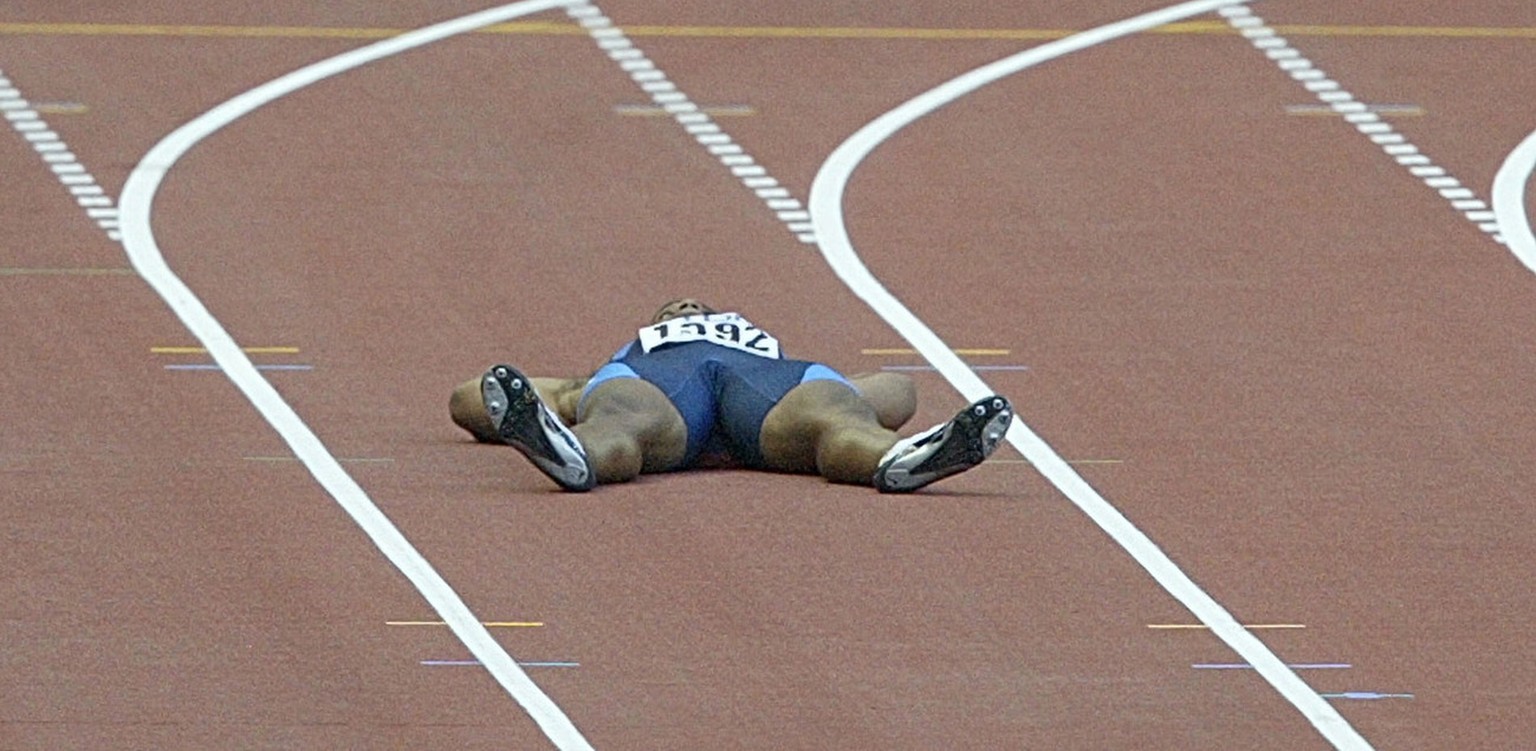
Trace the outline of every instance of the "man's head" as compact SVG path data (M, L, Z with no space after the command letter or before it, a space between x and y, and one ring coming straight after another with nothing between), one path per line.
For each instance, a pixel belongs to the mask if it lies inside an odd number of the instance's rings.
M694 298L682 298L668 302L657 311L651 321L653 325L664 321L683 316L716 313L717 311Z

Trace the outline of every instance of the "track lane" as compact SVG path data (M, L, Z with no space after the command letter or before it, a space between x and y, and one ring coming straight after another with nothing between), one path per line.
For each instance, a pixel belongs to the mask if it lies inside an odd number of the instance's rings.
M1177 5L1040 46L968 73L917 97L871 122L832 153L813 185L810 203L821 250L841 278L911 342L967 399L975 400L994 392L934 332L913 315L871 275L855 253L843 220L843 193L857 166L877 147L907 125L989 83L1061 56L1171 22L1239 3L1226 0L1204 1ZM1336 749L1370 749L1369 744L1324 700L1168 558L1157 545L1118 511L1021 420L1010 428L1008 440L1065 495L1129 553L1165 588L1291 702Z
M282 96L355 67L490 24L560 7L564 0L525 0L427 27L308 66L229 100L166 136L147 153L125 182L121 201L125 250L140 275L157 291L224 372L274 428L324 488L353 517L391 562L405 574L488 672L518 701L559 749L583 749L591 746L559 708L536 686L439 575L380 510L258 369L198 298L167 265L157 245L150 220L155 194L165 175L189 149L233 121Z

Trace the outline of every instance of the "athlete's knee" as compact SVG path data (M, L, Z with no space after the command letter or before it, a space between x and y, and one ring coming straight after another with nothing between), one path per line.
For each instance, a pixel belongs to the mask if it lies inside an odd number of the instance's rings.
M896 430L909 421L916 411L917 403L916 385L912 378L903 373L887 372L876 372L852 376L850 380L860 392L862 398L873 407L881 425L889 429Z
M633 435L586 423L577 425L573 430L582 444L594 473L599 484L611 484L632 480L644 470L644 455L639 440Z
M860 423L834 427L824 432L816 447L816 467L819 474L832 481L861 484L871 481L881 458L897 441L896 434L877 425Z
M803 383L790 390L764 418L759 435L763 458L769 467L784 471L826 474L826 467L844 467L848 462L839 457L861 455L865 452L859 447L868 445L868 441L857 436L883 432L871 407L863 402L852 388L840 381L817 380Z

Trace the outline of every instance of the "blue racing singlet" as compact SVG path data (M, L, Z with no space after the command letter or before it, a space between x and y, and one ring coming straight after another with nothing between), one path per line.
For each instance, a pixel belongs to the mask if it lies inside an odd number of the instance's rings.
M759 437L763 419L785 394L801 383L812 380L835 380L853 386L843 375L823 364L783 358L778 341L734 312L679 317L640 329L635 340L624 345L587 383L581 401L600 383L613 378L640 378L660 388L682 415L688 431L688 445L683 467L691 466L707 448L721 443L736 461L751 468L763 466Z

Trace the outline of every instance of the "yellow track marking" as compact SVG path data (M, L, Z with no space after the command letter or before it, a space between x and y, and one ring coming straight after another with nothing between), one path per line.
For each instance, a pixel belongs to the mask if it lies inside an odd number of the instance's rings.
M0 34L71 35L106 36L247 37L377 39L395 36L405 32L400 29L389 29L264 26L209 26L70 23L0 23Z
M877 356L900 355L909 355L916 354L916 350L907 348L870 348L861 350L861 354ZM953 351L959 355L986 356L1005 356L1011 353L1009 349L981 349L973 348L971 349L957 349Z
M543 622L491 621L480 624L488 628L522 628L541 627L545 625ZM446 626L445 622L439 621L386 621L386 625L395 626Z
M149 348L151 352L157 354L200 354L208 352L205 348L192 346L156 346ZM242 351L252 354L296 354L300 352L299 347L273 346L271 347L243 347Z
M807 39L821 38L852 39L982 40L989 39L1014 40L1048 40L1064 38L1075 32L1068 30L1038 29L944 29L922 28L836 27L729 27L707 26L623 26L625 33L633 36L674 37L747 38L784 38Z
M621 27L628 36L671 37L754 38L995 39L1018 39L1039 40L1063 38L1074 32L1067 30L1007 29L922 29L835 27L755 27L638 25ZM0 23L0 34L215 37L382 39L405 33L406 29L322 27L104 24L77 23ZM589 31L575 24L527 22L515 22L488 26L474 33L525 35L586 35Z
M73 102L44 102L42 103L33 103L32 109L41 114L82 114L89 111L89 108L84 104Z
M1057 40L1077 32L1064 29L956 29L856 27L755 27L638 25L620 27L631 37L850 39L925 40ZM380 39L404 34L406 29L325 27L112 24L73 23L0 23L0 34L27 35L162 36L194 37ZM1469 27L1278 25L1273 27L1277 33L1292 36L1490 38L1536 39L1536 27ZM588 31L574 24L546 22L516 22L489 26L475 33L522 35L585 35ZM1150 33L1164 35L1231 35L1239 33L1224 22L1182 22L1151 29Z
M104 24L82 23L0 23L0 34L37 35L222 37L227 38L310 38L374 40L390 38L405 33L407 29L373 28L270 26ZM485 27L474 33L538 35L545 34L584 35L588 32L579 25L529 22L500 24Z
M1278 25L1272 27L1277 33L1295 36L1335 36L1404 37L1481 38L1514 38L1536 39L1536 27L1430 27L1408 26L1364 26Z
M1209 627L1203 624L1148 624L1146 628L1161 630L1195 630L1208 629ZM1306 629L1305 624L1294 624L1281 623L1277 624L1242 624L1243 628L1252 630L1275 629Z
M13 267L0 267L0 276L101 276L120 275L125 276L136 275L136 271L131 268L35 268Z
M561 35L584 36L589 33L587 29L573 24L549 22L513 22L488 26L481 29L476 33L495 34L528 35Z

